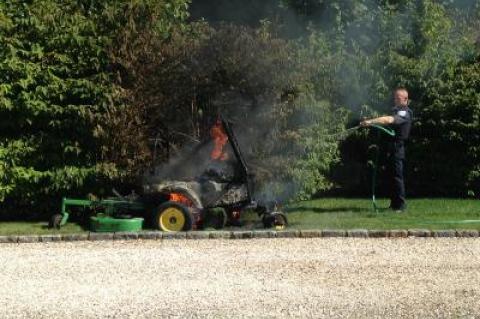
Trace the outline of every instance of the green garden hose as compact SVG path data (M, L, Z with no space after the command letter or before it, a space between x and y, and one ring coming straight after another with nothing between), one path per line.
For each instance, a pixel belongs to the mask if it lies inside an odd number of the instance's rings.
M372 176L372 204L374 212L378 212L378 207L376 203L376 198L375 194L376 186L376 180L378 168L378 162L380 151L380 147L377 145L375 145L376 150L375 159L374 163L372 163L372 171L373 169ZM380 134L383 133L393 137L395 136L395 131L392 129L386 128L382 126L374 124L369 125L369 127L377 128L378 132L377 136L377 140L380 138Z
M371 124L368 126L378 129L388 135L392 137L396 136L395 135L395 131L392 129L387 128L376 124Z
M354 131L361 128L366 128L371 127L377 129L378 132L377 139L379 139L381 133L383 133L393 137L395 136L395 130L388 128L375 124L371 124L367 126L363 126L359 125L348 129L342 132L337 133L329 135L334 137L341 136L345 136ZM379 146L374 144L373 146L376 148L375 160L372 164L373 173L372 174L372 203L374 211L378 213L378 207L377 207L375 195L376 185L377 169L380 151Z

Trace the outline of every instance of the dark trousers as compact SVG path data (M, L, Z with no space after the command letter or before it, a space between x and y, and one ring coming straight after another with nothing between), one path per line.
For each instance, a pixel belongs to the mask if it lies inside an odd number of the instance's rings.
M392 182L390 192L390 207L394 209L405 209L406 207L405 191L404 178L404 164L405 160L394 156L390 157L390 173Z

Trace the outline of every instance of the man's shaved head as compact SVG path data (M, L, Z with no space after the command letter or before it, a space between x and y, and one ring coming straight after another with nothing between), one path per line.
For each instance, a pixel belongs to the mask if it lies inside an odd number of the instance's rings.
M400 107L404 107L408 106L408 92L405 88L401 87L394 89L394 100L395 106Z

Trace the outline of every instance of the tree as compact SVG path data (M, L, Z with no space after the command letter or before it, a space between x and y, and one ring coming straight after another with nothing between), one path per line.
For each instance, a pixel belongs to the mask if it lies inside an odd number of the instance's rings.
M105 155L109 141L103 137L106 120L121 104L121 88L114 80L116 75L108 48L122 43L116 36L118 31L127 28L120 17L129 17L138 24L149 10L156 8L158 15L155 21L149 20L166 38L171 27L186 17L187 1L174 0L158 2L152 1L105 1L101 2L80 0L74 1L55 0L43 1L20 1L15 0L0 4L0 39L1 43L0 86L0 200L5 208L12 207L18 209L34 205L40 210L45 198L56 198L63 194L85 193L99 187L103 178L110 179L119 176L123 168Z

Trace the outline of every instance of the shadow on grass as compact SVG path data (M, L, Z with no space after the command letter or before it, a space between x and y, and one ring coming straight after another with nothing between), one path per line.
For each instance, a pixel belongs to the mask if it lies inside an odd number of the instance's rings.
M378 213L387 213L392 212L392 209L389 207L378 207L377 210Z
M90 231L90 227L89 222L81 220L75 219L75 218L72 220L68 219L67 224L75 224L79 226L80 226L81 230L84 231ZM41 224L41 229L44 230L56 231L57 229L52 228L49 226L49 222L42 221L41 223L46 223L42 225Z

